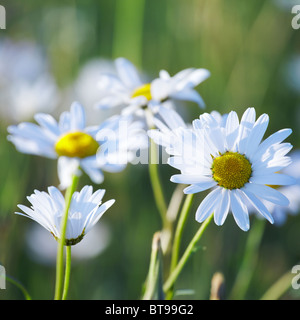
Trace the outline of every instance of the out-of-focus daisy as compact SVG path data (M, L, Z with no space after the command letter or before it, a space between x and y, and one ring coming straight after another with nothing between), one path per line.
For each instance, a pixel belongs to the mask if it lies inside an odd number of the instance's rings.
M97 127L85 127L85 113L83 107L78 103L73 103L69 112L62 112L58 123L50 114L36 114L35 119L38 124L28 123L22 123L16 126L7 127L10 134L8 138L16 147L20 152L42 156L54 159L58 158L58 173L60 180L62 190L70 185L73 174L80 175L80 169L86 172L94 183L100 183L104 180L102 170L111 172L115 172L123 170L134 155L136 150L140 147L143 147L143 137L142 124L136 121L132 122L130 117L113 117L107 120Z
M153 110L157 105L168 100L179 100L192 101L196 102L199 106L203 107L204 103L200 95L194 88L211 75L207 69L197 69L191 68L183 70L172 77L164 69L160 73L159 78L155 79L151 82L147 82L142 80L136 68L131 62L124 58L116 59L117 76L108 74L103 76L99 83L100 91L106 94L99 103L99 108L104 109L116 107L121 105L124 106L123 113L127 114L132 113L142 116L144 112L145 106Z
M7 38L0 40L0 112L2 117L9 121L17 122L32 119L33 115L38 112L49 112L55 110L59 102L60 96L60 92L50 69L46 56L41 48L35 44L29 41L13 41Z
M68 217L66 233L65 245L69 246L79 243L83 238L99 220L107 209L111 207L116 200L110 200L102 204L102 199L105 193L105 189L101 189L94 192L92 186L84 186L80 192L75 192L72 196ZM65 208L65 199L59 190L54 187L49 187L48 192L42 192L35 190L33 194L26 199L32 204L30 208L23 205L17 205L24 213L17 212L17 214L30 218L38 223L51 233L56 240L60 239L60 232L61 220L64 214Z
M235 111L230 112L226 118L226 122L223 127L213 115L205 113L193 122L193 138L184 140L185 148L173 150L173 155L169 160L170 165L182 171L170 178L174 183L191 184L183 190L187 194L197 193L213 188L211 192L206 196L199 206L196 213L196 220L201 223L213 212L216 225L222 225L230 210L236 222L241 229L245 231L250 228L248 210L245 202L249 201L258 212L273 224L274 219L263 203L262 199L284 206L290 202L282 193L267 185L289 185L295 182L292 177L278 172L290 164L291 160L286 155L293 147L288 143L282 143L291 133L291 129L282 129L261 142L268 125L269 119L268 115L263 114L256 120L255 108L250 108L245 111L240 122ZM202 150L194 150L200 148Z

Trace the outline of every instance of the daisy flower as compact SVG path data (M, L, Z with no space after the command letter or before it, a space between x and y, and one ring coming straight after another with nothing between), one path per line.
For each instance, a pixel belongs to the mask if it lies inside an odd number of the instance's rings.
M193 139L184 140L185 148L173 150L173 155L169 159L169 164L182 172L172 176L171 181L175 183L190 184L183 190L187 194L191 194L212 189L199 206L196 213L196 220L201 223L213 212L216 225L222 225L231 210L237 225L246 232L250 227L248 210L245 202L249 202L262 216L272 223L274 219L261 200L266 200L273 203L284 206L288 205L289 201L284 195L269 185L289 185L295 182L293 178L285 174L277 173L290 164L291 160L286 155L293 147L288 143L282 143L291 133L291 129L283 129L273 134L263 141L262 140L268 125L269 119L268 115L263 114L256 120L255 108L249 108L244 113L240 122L236 113L232 111L225 118L221 117L218 122L214 115L205 113L198 119L193 121Z
M210 74L208 70L204 69L199 69L189 68L181 71L172 77L164 70L160 71L159 78L155 79L151 82L147 82L142 80L140 75L135 67L131 62L124 58L118 58L115 62L117 71L117 75L104 75L99 82L99 87L101 92L106 93L99 103L98 108L105 109L120 106L126 106L122 113L129 114L135 113L141 117L144 113L144 108L147 107L154 110L157 105L168 100L179 100L192 101L196 102L199 106L203 107L204 103L200 94L193 88L208 78Z
M100 189L93 193L93 188L90 186L86 186L79 192L75 192L72 196L68 217L66 233L65 245L70 246L79 243L98 221L102 216L106 210L112 206L115 200L110 200L102 204L102 199L105 193L105 189ZM52 186L48 188L48 193L46 192L35 190L33 194L26 199L32 204L30 208L23 205L17 205L24 213L15 212L18 214L30 218L38 223L52 234L56 240L60 239L60 231L61 221L64 214L65 206L65 199L59 190Z
M130 117L121 117L116 116L108 119L98 126L86 127L85 122L85 113L83 108L80 104L75 102L71 107L70 112L62 112L58 123L51 115L39 113L35 115L35 119L38 124L29 123L25 122L18 125L7 127L10 134L8 138L16 147L18 151L29 154L37 155L58 160L58 174L60 181L60 186L63 190L70 185L73 174L79 175L81 169L96 183L100 183L104 180L102 170L110 172L117 172L123 170L134 155L137 148L143 146L143 137L142 124L136 121L132 122Z

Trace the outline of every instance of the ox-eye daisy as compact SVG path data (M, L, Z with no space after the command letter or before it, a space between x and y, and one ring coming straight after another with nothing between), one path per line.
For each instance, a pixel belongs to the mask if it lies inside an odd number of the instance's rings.
M159 77L150 82L144 81L135 67L131 62L124 58L119 58L114 62L116 63L117 75L103 75L99 82L99 87L104 96L97 106L102 109L110 108L120 106L124 106L123 114L133 113L142 116L144 113L144 108L149 107L153 111L158 104L170 100L182 100L195 102L201 107L205 106L203 100L199 94L194 88L209 77L210 74L208 70L200 68L201 69L189 68L183 70L171 77L168 72L164 70L160 71Z
M174 151L173 156L169 160L169 164L176 168L181 170L181 174L173 175L170 180L176 183L191 184L183 190L187 194L193 194L213 188L200 204L196 213L196 221L203 222L213 212L216 225L222 225L230 211L239 227L245 231L250 228L249 217L246 202L250 202L255 209L272 224L274 219L263 203L261 199L284 206L290 202L284 195L269 185L289 185L294 183L294 179L287 175L278 172L290 164L290 158L285 155L293 148L290 143L282 143L291 133L291 129L283 129L273 134L262 142L263 137L268 126L269 118L265 113L256 120L255 108L250 108L245 111L240 122L236 113L232 111L225 117L226 121L219 121L211 114L204 114L192 123L194 132L193 139L184 140L185 147ZM195 152L195 146L202 146L202 150Z
M68 218L65 241L65 245L70 246L79 243L83 238L99 220L106 210L112 206L115 200L110 200L102 204L102 199L105 193L104 189L97 190L93 194L93 188L90 186L86 186L79 192L75 192L72 196L71 202L68 214ZM30 218L38 223L51 233L56 240L60 239L61 233L60 228L65 209L65 199L59 190L53 186L48 188L48 193L35 190L33 194L27 198L31 204L30 208L23 205L17 205L24 213L15 212L18 214Z
M60 186L63 190L71 184L71 178L73 174L80 174L80 169L86 172L93 182L100 183L104 180L102 170L112 172L120 171L126 166L127 162L131 159L137 148L143 147L143 137L142 124L136 121L132 122L130 117L121 117L116 116L104 121L100 126L86 127L85 122L85 113L83 108L79 103L74 102L71 107L70 112L62 112L58 123L50 114L36 114L35 119L38 124L24 122L16 126L11 126L7 129L10 134L8 138L16 147L19 151L24 153L42 156L54 159L58 158L58 173L60 181ZM135 143L131 143L133 139Z

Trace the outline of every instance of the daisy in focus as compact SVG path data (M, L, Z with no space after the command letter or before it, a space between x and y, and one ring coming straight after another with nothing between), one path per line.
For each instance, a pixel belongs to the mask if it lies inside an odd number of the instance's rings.
M80 242L83 238L99 220L107 209L108 209L114 204L115 200L110 200L102 204L102 199L105 193L105 189L100 189L93 193L93 188L90 186L86 186L79 192L75 192L72 196L71 204L69 209L65 243L66 246L74 245ZM59 190L53 186L48 188L48 193L35 190L33 194L27 198L31 204L30 208L23 205L17 205L24 213L15 212L18 214L30 218L38 223L52 234L56 240L60 239L60 230L61 220L64 214L65 208L65 199Z
M60 188L65 189L71 184L73 174L80 175L82 169L94 183L101 183L104 178L102 170L110 172L117 172L123 170L134 155L137 149L144 147L146 138L142 129L142 125L139 121L132 122L130 117L121 117L116 116L108 119L98 126L86 127L85 120L85 113L83 108L80 104L75 102L71 107L70 112L62 112L58 123L51 115L40 113L35 115L35 119L38 124L25 122L18 125L8 127L9 134L8 139L16 146L17 150L24 153L47 157L47 158L58 159L58 174L60 181Z
M192 101L197 103L200 107L204 107L204 102L200 95L194 88L210 76L209 70L203 69L188 68L183 70L171 77L168 72L164 70L160 71L159 78L155 79L151 82L143 81L139 73L133 64L125 58L118 58L115 62L117 71L117 75L104 74L99 82L100 91L104 94L98 105L99 109L104 109L123 106L123 114L135 114L138 116L144 116L144 109L148 107L150 110L155 111L157 105L167 101L178 100Z
M182 172L171 177L171 182L191 185L184 189L184 193L192 194L212 189L199 206L196 213L196 220L201 223L214 212L214 220L217 225L223 224L229 212L231 212L237 224L242 230L247 231L250 227L248 209L246 203L250 203L262 216L272 223L274 219L264 204L263 200L286 207L290 202L284 195L269 185L283 186L292 184L296 181L291 177L280 172L291 163L291 159L286 155L292 148L291 143L282 143L291 133L292 129L283 129L273 134L263 141L262 140L269 122L268 114L263 114L256 121L256 113L254 108L248 108L243 115L240 122L236 113L232 111L225 117L205 113L198 119L193 121L193 139L182 139L184 145L171 151L169 161L170 165L180 170Z

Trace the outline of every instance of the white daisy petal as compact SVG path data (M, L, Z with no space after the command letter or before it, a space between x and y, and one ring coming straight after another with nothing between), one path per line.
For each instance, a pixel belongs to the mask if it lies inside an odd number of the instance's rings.
M216 182L212 180L212 181L200 183L198 184L194 184L186 188L182 191L186 194L190 194L197 193L203 191L204 191L213 187L217 185L217 183Z
M231 190L230 195L230 204L233 215L234 218L237 224L243 231L247 231L250 227L248 211L247 207L243 202L241 198L241 191L237 189L235 190Z
M181 127L186 128L186 124L185 123L179 114L175 111L171 109L168 109L161 105L158 112L159 114L160 115L171 130L174 130Z
M38 124L51 132L52 132L53 136L56 137L60 135L60 130L56 121L51 115L39 113L34 116L34 118Z
M120 58L116 59L116 65L118 73L123 83L129 88L134 88L140 86L142 83L138 74L137 70L132 63L128 60L124 58Z
M263 203L251 192L249 190L243 189L243 192L244 194L256 210L265 218L271 223L273 224L274 220L272 216Z
M267 128L269 121L269 116L265 114L262 114L255 123L251 132L249 136L247 144L246 151L248 158L252 158L251 157L255 152L263 137Z
M65 189L71 184L73 175L80 176L81 173L79 169L80 163L79 159L75 158L61 157L58 160L58 175L60 182L60 189L64 190Z
M210 77L210 73L207 69L199 68L201 69L196 69L191 72L184 80L184 86L187 87L192 88L198 85L205 80Z
M280 143L288 137L292 132L292 130L290 129L282 129L271 135L262 142L257 149L256 153L253 155L252 160L253 161L261 159L262 155L273 145L279 144Z
M78 131L84 130L85 126L85 113L83 108L78 102L74 102L71 106L70 111L70 127L71 131L80 130Z
M259 176L251 177L250 181L254 183L268 185L290 185L295 184L295 180L294 178L284 174L277 173L273 173L271 174L261 175Z
M216 189L209 193L204 199L199 206L196 212L196 218L195 216L196 221L201 222L202 222L209 217L209 215L213 213L216 203L218 203L222 197L221 188L216 188Z
M177 92L171 93L169 96L174 99L178 100L191 101L197 103L200 108L204 108L205 107L205 103L203 99L197 91L188 88Z
M238 136L239 130L239 120L237 115L236 112L231 111L228 116L227 119L225 128L226 138L226 142L228 150L230 150L234 151L235 143Z
M82 168L87 174L93 182L99 184L103 182L104 180L104 176L100 167L95 160L96 158L95 159L91 159L91 157L89 158L87 158L81 161L81 166Z
M255 117L256 113L254 108L248 108L244 113L241 120L240 124L239 139L238 150L241 154L245 153L248 142L248 136L250 131L253 127L255 121Z
M282 206L288 206L289 204L289 200L281 193L277 190L266 185L251 183L247 183L243 188L243 190L246 190L251 192L257 196L261 198Z
M214 220L216 224L220 226L224 223L229 211L230 205L230 191L225 189L222 190L222 196L219 205L215 206L217 207L214 213Z
M211 177L207 177L200 175L198 176L194 175L180 174L176 174L178 175L173 175L170 180L175 183L190 184L194 184L207 183L214 182L214 181Z

